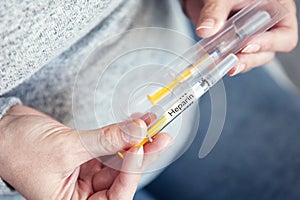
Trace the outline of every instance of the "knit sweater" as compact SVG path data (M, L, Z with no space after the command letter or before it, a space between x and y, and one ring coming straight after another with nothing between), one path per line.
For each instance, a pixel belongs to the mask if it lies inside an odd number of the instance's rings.
M70 127L78 129L90 129L105 125L109 123L115 122L115 118L107 116L113 94L114 83L119 80L123 73L131 70L133 66L156 62L163 66L177 55L183 52L194 42L182 34L188 33L178 2L174 1L144 0L92 0L62 1L42 0L38 1L2 0L0 4L0 101L0 119L11 106L21 102L25 105L32 107L48 114ZM111 61L132 49L140 48L140 43L145 47L167 49L171 50L174 54L151 51L144 52L137 57L133 56L125 59L124 67L110 65ZM85 62L96 49L99 54L97 63L89 64ZM161 29L153 28L146 31L139 29L128 34L128 29L146 27L162 27ZM100 74L105 74L100 90L95 92ZM174 33L174 37L170 36L171 31L162 28L174 29L182 33ZM9 191L0 185L0 194ZM97 103L96 108L92 106L96 95ZM190 111L189 117L194 116L194 111ZM109 65L111 70L106 70ZM93 114L97 112L97 118ZM189 132L190 128L185 129Z

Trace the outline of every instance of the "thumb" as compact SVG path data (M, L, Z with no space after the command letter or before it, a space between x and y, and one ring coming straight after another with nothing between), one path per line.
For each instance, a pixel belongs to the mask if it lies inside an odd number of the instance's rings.
M139 119L135 119L133 120L127 121L120 123L109 125L99 129L94 130L82 131L77 131L79 138L80 143L77 152L77 156L79 156L80 162L81 164L93 158L108 155L112 155L116 153L121 150L127 149L140 142L145 138L147 132L147 128L146 124L143 120Z
M204 38L209 37L216 33L224 24L232 8L232 1L230 0L217 0L219 1L213 0L204 0L204 4L200 12L200 15L197 23L196 30L197 35Z

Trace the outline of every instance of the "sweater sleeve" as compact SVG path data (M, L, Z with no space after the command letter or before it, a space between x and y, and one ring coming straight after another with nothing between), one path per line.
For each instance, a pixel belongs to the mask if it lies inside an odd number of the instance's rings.
M5 183L5 181L3 181L0 177L0 197L1 199L1 195L8 195L15 194L16 192L16 191Z
M19 104L21 104L21 102L18 98L14 97L0 97L0 121L2 118L9 109L11 107L14 105Z

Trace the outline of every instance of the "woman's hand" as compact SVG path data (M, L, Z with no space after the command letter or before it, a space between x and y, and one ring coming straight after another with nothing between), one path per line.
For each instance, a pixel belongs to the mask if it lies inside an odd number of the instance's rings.
M296 6L294 0L278 0L289 11L289 15L281 21L269 31L251 40L238 56L240 61L229 73L231 75L235 75L241 72L245 72L253 68L267 63L273 59L275 55L275 52L288 52L296 47L298 40L298 28L296 14ZM184 8L187 14L195 24L197 34L201 37L209 37L216 33L224 24L231 12L237 11L244 7L248 4L252 2L252 0L184 0Z
M21 105L17 105L12 107L0 122L0 176L28 199L132 199L137 187L143 165L152 161L153 156L147 161L146 153L157 152L166 147L171 141L171 137L164 133L157 135L153 142L148 144L141 148L137 147L129 148L143 139L146 134L146 125L144 121L139 119L111 125L96 130L86 131L77 131L67 127L48 116L33 109ZM120 150L130 148L126 154L124 160L118 157L113 157L110 159L120 163L120 171L106 166L94 157L113 155Z

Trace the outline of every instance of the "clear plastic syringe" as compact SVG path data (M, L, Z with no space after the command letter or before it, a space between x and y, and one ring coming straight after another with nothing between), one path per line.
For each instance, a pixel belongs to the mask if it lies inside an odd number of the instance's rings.
M177 87L182 83L194 77L207 73L207 69L212 65L214 65L217 60L231 53L237 53L240 49L244 41L263 27L271 20L270 14L266 11L260 11L251 16L240 28L234 24L229 27L225 27L224 31L221 31L222 34L218 34L211 38L210 39L211 45L206 45L206 53L202 53L202 48L207 41L202 41L195 45L200 47L198 50L200 54L199 59L191 64L188 68L184 70L176 77L169 83L156 92L152 95L147 95L148 99L154 104L155 104L160 100L170 93L173 89ZM198 52L193 49L186 52L184 56L188 58L191 57L190 54L194 55Z
M195 102L204 94L214 85L228 73L230 69L238 63L238 59L236 55L230 53L226 58L221 61L218 65L201 78L201 80L195 83L191 88L187 88L180 97L178 101L171 106L162 116L160 119L149 128L147 134L147 138L140 143L136 146L143 146L147 141L171 122L185 110L191 105Z
M152 85L144 88L136 94L133 102L128 105L128 114L137 113L153 113L157 118L148 127L147 137L140 143L136 146L140 146L151 140L151 137L159 132L184 110L200 97L212 86L220 79L236 64L237 60L235 54L241 50L253 36L265 32L287 15L286 9L276 0L256 0L230 18L219 32L210 38L204 39L197 43L184 54L176 59L168 65L167 70L158 72L153 74L154 79L149 78L150 82L155 83L161 87L153 89Z
M203 76L201 80L195 83L191 88L187 88L180 97L178 101L171 105L169 109L164 112L162 116L151 125L147 132L147 137L135 146L142 146L149 141L152 141L152 137L159 132L166 126L170 123L185 110L191 105L195 102L204 94L224 76L225 76L232 67L238 63L238 59L236 55L230 53L226 58L221 61L217 66L209 71L206 76ZM119 151L118 154L123 159L123 154ZM149 110L156 110L155 105Z

